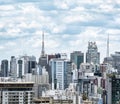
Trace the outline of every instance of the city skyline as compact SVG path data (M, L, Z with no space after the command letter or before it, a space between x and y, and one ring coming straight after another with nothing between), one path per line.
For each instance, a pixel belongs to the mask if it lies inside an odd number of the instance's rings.
M102 0L90 0L82 1L84 0L79 0L73 1L75 0L50 0L52 1L46 0L31 0L27 1L21 0L6 0L8 1L1 0L0 3L0 56L0 60L5 59L10 59L10 57L14 55L17 56L25 54L29 55L33 55L39 58L41 53L42 45L41 46L42 40L42 33L44 30L45 38L45 53L49 54L61 52L69 54L74 51L78 51L87 52L87 48L89 40L97 43L98 51L100 52L101 60L102 62L104 57L106 57L107 47L107 38L109 33L110 45L110 54L114 53L116 51L120 51L120 47L119 43L120 39L120 27L119 25L120 21L119 17L120 17L119 11L120 13L120 2L116 0L114 1L110 0L106 1Z

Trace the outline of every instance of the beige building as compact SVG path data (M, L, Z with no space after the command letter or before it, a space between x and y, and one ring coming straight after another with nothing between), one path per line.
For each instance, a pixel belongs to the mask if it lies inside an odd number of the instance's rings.
M93 104L92 101L86 100L85 102L84 100L82 104Z
M60 99L54 100L53 97L40 97L39 99L35 99L33 100L33 104L73 104L73 101L71 100L64 100Z

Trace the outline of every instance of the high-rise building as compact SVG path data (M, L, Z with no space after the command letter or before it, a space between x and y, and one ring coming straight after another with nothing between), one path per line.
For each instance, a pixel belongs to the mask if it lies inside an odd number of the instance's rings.
M80 64L84 62L84 53L83 53L80 51L73 51L75 52L71 53L70 58L72 63L74 63L77 67L78 70L80 68Z
M103 63L108 63L112 65L113 65L113 58L111 57L105 57Z
M115 54L111 54L112 60L113 58L113 63L112 63L114 68L117 69L119 74L120 74L120 52L115 52Z
M52 54L47 56L47 57L48 68L47 66L48 70L47 69L49 76L49 83L52 83L52 77L51 68L49 64L49 62L51 59L58 58L58 59L62 57L61 56L58 52L57 54Z
M99 54L98 49L96 43L97 42L88 42L88 49L86 53L86 62L88 63L99 64L100 62L100 52Z
M37 70L36 67L37 63L36 62L36 58L34 56L30 56L32 57L29 57L28 66L28 73L31 73L36 74Z
M8 77L8 72L9 74L8 67L8 60L2 60L1 67L1 76L4 77Z
M17 62L15 56L11 56L10 65L10 76L14 77L17 76Z
M17 59L17 77L21 77L20 78L24 76L25 74L30 73L37 74L36 60L35 56L28 56L24 55L26 56L22 56Z
M72 74L71 76L72 68L72 64L69 60L63 59L51 59L50 62L51 71L52 75L52 89L59 89L63 90L68 87L70 83L72 80Z
M33 97L34 93L32 88L33 88L34 83L32 82L0 82L0 104L33 104Z
M33 73L31 72L38 70L36 69L37 65L36 67L37 62L36 61L36 57L34 56L30 56L24 55L26 56L21 56L20 59L22 59L24 61L24 65L25 73L24 71L25 75L27 73Z
M109 78L107 82L107 92L105 94L107 98L107 103L105 104L119 104L120 102L119 98L120 100L120 78L116 78L112 77L114 78Z
M17 66L18 70L18 77L21 78L24 74L24 67L23 60L19 59L18 62Z

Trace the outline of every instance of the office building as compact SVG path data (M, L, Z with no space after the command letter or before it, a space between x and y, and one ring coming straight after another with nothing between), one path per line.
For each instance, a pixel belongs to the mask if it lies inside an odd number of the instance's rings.
M80 51L73 51L75 52L71 53L70 58L72 63L74 63L77 67L78 70L80 68L80 64L84 62L84 53L83 53Z
M111 57L105 57L103 63L107 63L113 65L113 58Z
M36 61L36 57L35 56L31 56L23 55L25 56L21 56L20 59L22 59L24 61L24 65L25 73L24 71L25 75L27 73L33 73L31 72L38 70L36 68L37 62Z
M116 68L118 72L120 75L120 52L115 52L115 54L111 54L111 56L109 57L104 58L104 62L102 63L109 63L111 66L112 64L112 66L115 70Z
M69 85L72 80L72 74L71 76L72 68L72 64L69 60L61 59L51 59L50 62L51 71L52 75L52 89L62 89L62 90L68 87Z
M17 75L16 76L20 78L24 77L26 73L27 74L28 73L37 74L36 60L35 56L30 56L24 55L26 56L20 56L20 57L16 59L17 67Z
M99 64L100 62L100 52L99 54L98 49L96 43L97 42L88 42L88 49L86 53L86 62L88 63Z
M120 78L116 78L112 77L114 78L110 78L108 79L107 88L107 92L105 93L107 98L107 104L119 104L120 102L119 98L120 100Z
M0 104L33 104L33 99L34 93L32 89L34 84L33 82L0 82Z
M120 52L115 52L115 54L111 54L111 56L113 60L113 67L118 70L119 75L120 73Z
M16 77L22 78L23 75L24 77L24 67L23 60L19 59L17 62L17 68L18 76Z
M30 56L32 57L29 57L28 64L28 73L30 73L37 74L36 64L37 66L36 58L34 56Z
M9 74L8 67L8 60L2 60L1 65L1 77L8 77L8 72Z
M49 65L49 61L54 58L61 58L61 57L60 53L56 53L58 54L54 54L48 55L47 61Z
M16 56L11 56L10 65L10 76L13 77L17 77L17 61L15 57Z

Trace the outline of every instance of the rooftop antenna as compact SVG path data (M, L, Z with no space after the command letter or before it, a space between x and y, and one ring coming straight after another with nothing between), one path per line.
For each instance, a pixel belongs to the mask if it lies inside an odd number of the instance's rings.
M41 56L45 56L44 43L44 32L42 32L42 45Z
M108 33L107 42L107 57L109 57L109 35Z

